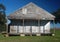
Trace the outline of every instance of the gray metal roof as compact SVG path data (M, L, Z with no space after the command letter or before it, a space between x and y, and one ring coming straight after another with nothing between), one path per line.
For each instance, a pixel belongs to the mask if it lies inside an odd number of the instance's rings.
M49 20L54 20L55 16L54 16L45 10L40 7L39 7L33 3L32 2L28 4L21 8L20 8L8 16L8 19L36 19ZM22 9L27 9L27 13L25 14L22 13Z

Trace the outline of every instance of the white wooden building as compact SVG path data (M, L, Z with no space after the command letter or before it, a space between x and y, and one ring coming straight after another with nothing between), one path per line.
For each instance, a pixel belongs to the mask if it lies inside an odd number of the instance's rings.
M11 22L8 26L8 33L11 34L25 34L23 35L28 34L32 34L30 35L34 34L38 34L36 35L44 33L47 34L45 33L50 33L50 21L53 20L54 20L55 16L54 16L45 10L31 2L31 3L28 4L17 10L8 16L8 19L12 21Z

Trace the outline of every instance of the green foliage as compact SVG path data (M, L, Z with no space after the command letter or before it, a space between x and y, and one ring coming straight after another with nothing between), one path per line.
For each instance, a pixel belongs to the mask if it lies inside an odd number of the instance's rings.
M55 12L53 12L53 15L56 17L55 20L56 23L60 23L60 9L59 9Z
M6 28L6 24L5 23L7 22L5 12L5 8L3 4L0 4L0 32L4 31Z
M0 10L1 10L5 11L6 9L4 5L2 4L0 4Z
M0 34L0 42L60 42L60 29L56 29L55 34L55 36L23 36L25 37L18 36L14 36L6 37L2 37L4 36Z

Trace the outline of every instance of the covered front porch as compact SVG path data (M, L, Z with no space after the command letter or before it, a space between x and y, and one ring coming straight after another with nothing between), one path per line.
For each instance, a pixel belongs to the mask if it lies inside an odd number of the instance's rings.
M27 19L11 19L11 22L8 27L8 33L11 34L18 35L18 34L22 35L20 34L29 35L36 35L47 34L51 34L50 29L50 21L52 20L39 20Z

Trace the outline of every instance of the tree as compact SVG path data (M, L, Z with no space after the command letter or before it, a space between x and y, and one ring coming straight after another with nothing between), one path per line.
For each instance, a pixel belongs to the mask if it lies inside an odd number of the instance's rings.
M5 11L6 10L4 5L2 4L0 4L0 32L4 31L6 27L6 23L5 25L6 21L7 23Z
M4 5L2 4L0 4L0 10L1 10L5 11L6 9Z
M60 23L60 9L56 10L58 11L53 12L53 14L56 18L55 19L55 23Z

